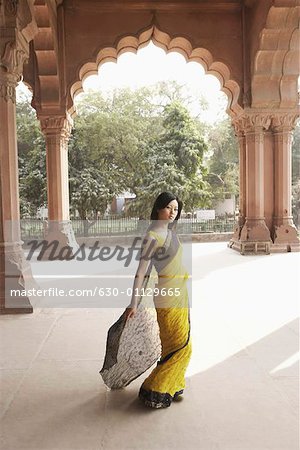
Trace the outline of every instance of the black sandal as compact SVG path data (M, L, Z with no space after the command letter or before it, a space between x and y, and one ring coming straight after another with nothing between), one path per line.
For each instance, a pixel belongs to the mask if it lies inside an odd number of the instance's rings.
M170 406L172 401L172 397L170 394L166 393L161 393L154 391L148 391L142 388L141 387L139 393L138 397L142 400L145 405L154 408L165 408Z
M173 399L173 400L178 401L179 401L183 400L183 396L182 395L184 391L185 390L182 390L178 391L174 394Z

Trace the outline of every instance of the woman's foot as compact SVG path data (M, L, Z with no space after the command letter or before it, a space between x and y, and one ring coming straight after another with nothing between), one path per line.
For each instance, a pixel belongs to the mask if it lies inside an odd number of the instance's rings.
M141 401L147 406L158 409L159 408L165 408L170 406L172 401L172 397L170 394L166 393L161 393L154 391L149 391L142 388L140 388L139 395L138 395Z

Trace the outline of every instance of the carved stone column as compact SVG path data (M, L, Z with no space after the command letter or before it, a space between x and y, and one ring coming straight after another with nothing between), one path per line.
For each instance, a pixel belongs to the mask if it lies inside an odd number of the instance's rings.
M68 142L72 127L72 119L66 115L45 116L40 116L41 127L46 139L47 159L47 181L48 203L48 228L46 236L48 242L58 241L59 245L57 248L58 252L62 247L69 247L71 252L78 249L69 217L69 192L68 169Z
M265 222L264 213L264 129L268 129L270 122L270 118L266 115L256 114L258 115L248 115L245 128L246 144L246 219L240 235L242 243L266 243L271 241L270 232Z
M269 253L271 240L270 232L265 222L264 211L264 134L266 129L268 129L271 121L270 115L252 111L246 111L245 114L234 121L234 125L239 139L240 157L240 210L239 225L229 245L229 246L243 253Z
M292 173L291 160L292 134L297 118L297 114L285 114L276 114L272 119L272 128L274 139L274 210L272 236L273 240L273 251L300 251L300 244L296 228L293 222L291 201Z
M3 26L0 30L0 151L0 310L0 314L15 313L32 313L32 307L26 295L25 287L28 288L28 282L32 280L30 267L23 254L20 227L19 198L18 170L16 124L16 86L21 76L24 60L28 57L26 46L22 46L22 42L18 42L17 29ZM5 2L1 5L1 24L6 14L10 20L16 13L16 2ZM12 290L17 292L12 294Z

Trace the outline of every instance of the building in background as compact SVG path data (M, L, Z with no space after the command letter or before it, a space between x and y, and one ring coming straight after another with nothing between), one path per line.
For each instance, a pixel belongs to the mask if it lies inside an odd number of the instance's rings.
M117 215L125 213L126 214L128 207L129 203L136 197L136 195L129 192L125 192L114 198L110 206L110 214L114 215L115 214Z

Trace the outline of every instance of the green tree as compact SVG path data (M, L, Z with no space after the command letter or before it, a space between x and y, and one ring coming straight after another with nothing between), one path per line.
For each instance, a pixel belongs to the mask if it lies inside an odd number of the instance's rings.
M150 93L144 88L134 92L127 89L113 92L111 97L104 99L100 93L89 94L83 98L78 109L80 114L75 124L74 137L74 150L77 161L81 163L81 168L92 165L103 172L110 173L110 185L114 187L114 194L118 194L125 190L129 190L136 194L139 184L143 177L146 165L143 149L147 148L149 137L159 133L159 120L154 115L154 107L149 99ZM70 161L75 161L70 150Z
M35 110L31 107L27 98L22 96L16 104L17 120L18 154L19 176L20 204L21 217L35 215L38 208L46 203L47 199L46 176L46 157L45 142L40 127L39 121L37 120Z
M300 222L300 122L299 120L294 130L293 136L292 149L292 211L294 223L299 230Z
M296 184L293 185L292 190L292 208L293 220L295 225L299 230L300 224L300 180L298 180Z
M292 183L293 185L297 184L300 179L300 121L298 121L298 123L295 128L293 133L292 154Z
M158 139L150 142L146 154L147 158L147 170L144 179L144 183L139 186L139 191L135 200L130 205L130 211L137 213L141 216L149 216L150 208L156 196L162 191L172 191L182 198L185 206L185 210L190 210L202 205L204 206L209 196L207 183L204 181L205 169L202 163L203 155L206 149L204 141L200 135L194 121L187 110L183 105L177 101L165 106L163 114L162 132Z
M88 236L88 229L92 226L99 216L104 214L108 205L112 200L113 196L112 196L106 183L101 177L101 173L93 168L85 168L80 172L76 178L71 178L70 183L72 187L71 202L71 209L74 215L76 210L78 211L80 218L84 220L84 235ZM94 218L94 222L90 220Z
M212 206L225 199L226 194L233 194L237 196L239 191L239 172L238 149L238 144L232 127L229 118L216 124L208 129L208 134L207 141L209 158L208 161L208 173L206 179L210 185L213 193Z

